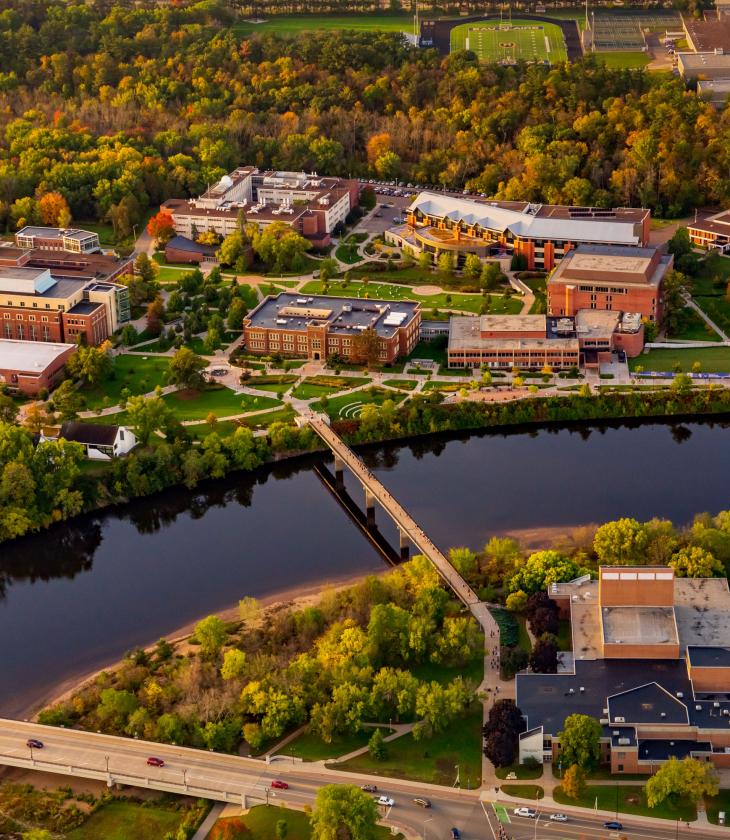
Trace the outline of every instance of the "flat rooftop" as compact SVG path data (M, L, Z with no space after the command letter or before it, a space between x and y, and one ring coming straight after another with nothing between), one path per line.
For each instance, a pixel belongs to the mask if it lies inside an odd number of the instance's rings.
M68 310L68 315L87 315L104 306L103 304L98 302L80 301Z
M605 644L648 645L677 645L679 642L673 607L663 607L603 606L601 610L603 637Z
M381 337L390 338L401 328L408 326L420 310L420 304L412 301L393 301L327 296L299 295L295 293L282 293L275 297L266 299L245 318L250 328L258 328L305 331L310 322L327 322L330 334L357 335L369 328L373 328Z
M683 17L684 26L688 36L691 40L691 46L698 52L711 52L717 49L730 50L730 23L715 19L710 21L693 19L688 17Z
M448 347L450 351L487 349L504 350L542 350L546 348L571 352L578 351L578 340L574 338L559 338L546 335L546 338L535 338L510 336L505 333L505 338L492 338L482 337L481 317L471 316L455 316L450 319ZM521 319L540 318L544 329L546 316L490 316L496 318L509 318L514 317ZM534 332L536 329L532 321L525 321L527 325L522 328L526 332Z
M41 373L62 354L76 345L71 344L0 339L0 369L11 370L36 375Z
M33 226L26 226L15 234L19 237L36 237L48 239L53 238L59 239L66 238L71 238L81 240L98 235L94 232L81 229L71 228L65 229L53 227Z
M726 578L705 578L701 579L675 578L674 584L675 612L681 647L696 646L714 646L721 647L730 646L730 592Z
M582 244L576 249L565 255L550 278L549 283L589 283L593 282L614 283L624 285L657 285L670 267L671 258L661 254L654 248L647 248Z
M479 324L481 331L486 332L516 332L520 331L529 332L535 332L539 331L546 332L546 316L537 314L525 314L503 315L486 314L479 317Z
M713 52L683 52L677 54L678 62L685 72L692 75L696 74L700 74L704 71L722 71L726 70L730 72L730 53L721 54L717 54Z
M687 648L687 654L691 665L695 667L720 668L730 668L730 648L725 647L695 646L691 646Z
M619 311L582 309L576 312L575 321L576 331L580 339L587 339L610 338L617 329L620 321L620 315Z

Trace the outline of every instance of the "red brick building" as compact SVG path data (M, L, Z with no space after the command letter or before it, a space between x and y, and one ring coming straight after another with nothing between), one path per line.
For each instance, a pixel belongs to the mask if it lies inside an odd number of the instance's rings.
M14 393L18 393L28 396L36 396L41 389L49 390L63 378L65 362L76 351L76 345L63 343L22 341L0 339L0 383Z
M585 245L566 255L550 277L547 284L548 313L557 316L572 316L582 309L604 310L637 313L649 321L660 322L662 315L662 284L665 276L673 268L673 257L653 248L626 248Z
M293 293L283 293L275 297L268 297L244 318L243 325L245 347L249 352L261 355L279 354L286 357L305 357L320 362L333 356L359 358L360 336L370 329L378 337L377 355L379 364L388 364L409 353L418 343L421 318L420 304L415 302L368 300L322 296L299 296Z

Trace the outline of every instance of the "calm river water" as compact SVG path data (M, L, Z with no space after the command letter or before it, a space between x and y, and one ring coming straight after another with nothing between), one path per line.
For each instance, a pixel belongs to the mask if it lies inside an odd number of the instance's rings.
M199 617L233 605L244 595L264 596L292 588L381 569L384 563L316 476L311 459L213 483L194 492L174 490L98 516L87 517L0 548L0 715L15 715L48 695L61 681L110 662L137 645L149 643ZM686 523L696 512L730 507L730 451L727 422L696 422L493 433L368 449L363 457L442 549L454 545L481 546L491 535L510 531L598 522L629 514L643 520L657 515ZM378 517L385 535L392 535L384 514ZM351 495L360 501L361 491L350 485Z

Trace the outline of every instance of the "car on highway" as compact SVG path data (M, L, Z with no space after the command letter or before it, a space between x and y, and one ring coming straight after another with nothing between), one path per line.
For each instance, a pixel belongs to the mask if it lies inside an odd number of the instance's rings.
M165 763L163 759L156 757L152 756L147 758L146 763L148 766L157 767L164 767Z
M513 815L521 817L530 818L532 819L536 817L536 811L530 808L526 807L519 807L513 810Z
M271 781L270 787L275 789L279 789L286 790L289 788L289 784L281 780L276 779Z
M37 739L31 738L26 741L26 746L30 748L40 749L44 749L44 743Z
M421 797L417 797L413 799L413 803L423 808L431 808L431 802L429 799Z
M363 792L373 793L377 792L377 786L372 784L366 784L361 786L361 790L365 791Z
M549 819L552 821L564 823L568 821L567 815L560 813L551 814Z
M603 827L607 829L618 831L623 830L623 825L621 822L613 820L614 821L608 821L603 823Z
M456 827L452 827L451 830L451 836L452 840L460 840L461 836L460 830Z
M387 807L391 807L395 804L393 799L385 795L381 795L377 800L378 805Z

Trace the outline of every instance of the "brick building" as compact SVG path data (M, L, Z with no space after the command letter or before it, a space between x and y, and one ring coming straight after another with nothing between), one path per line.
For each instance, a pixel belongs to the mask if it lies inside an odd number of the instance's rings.
M89 344L97 346L129 319L130 313L127 287L113 283L66 276L55 276L49 268L13 267L0 267L0 338L34 342L56 342L77 343L81 338Z
M570 582L552 584L547 592L571 623L572 649L581 655L569 657L557 674L519 674L516 679L516 702L526 718L527 730L520 739L520 758L532 756L545 763L560 760L559 736L567 716L574 713L589 715L602 723L602 757L614 774L653 773L667 758L693 756L721 768L730 767L730 593L726 578L695 579L677 578L670 567L612 567L600 567L598 581L586 576Z
M244 318L243 325L245 348L252 353L262 355L280 354L284 356L301 357L322 361L333 356L358 358L362 334L369 330L374 331L378 341L378 361L383 365L411 352L418 342L421 317L420 304L406 301L398 302L324 296L302 296L292 293L283 293L275 297L268 297Z
M201 233L212 231L224 237L238 229L240 214L244 215L247 223L255 223L261 229L277 221L286 223L317 247L324 247L330 244L332 231L346 219L352 209L358 203L359 185L357 181L300 172L259 172L255 167L242 167L223 177L220 182L196 199L169 199L161 207L172 216L177 234L193 240Z
M18 247L25 250L42 250L63 251L78 254L91 254L99 252L101 249L99 237L97 233L80 229L33 226L26 226L15 234L15 242Z
M496 369L540 370L546 365L555 370L583 367L597 367L603 362L610 362L614 352L620 350L631 356L637 355L643 350L644 330L638 314L588 310L579 310L574 316L556 317L541 315L492 315L451 317L449 325L448 366L452 368L476 368L483 365Z
M565 255L582 243L641 246L649 242L651 214L649 210L630 208L609 209L532 204L527 202L496 201L454 197L434 192L422 192L408 207L406 225L395 227L386 232L386 240L415 253L429 252L435 264L442 253L453 253L457 265L461 265L469 253L481 257L523 255L528 268L551 270Z
M691 242L700 247L708 249L716 249L722 253L730 252L730 210L725 210L699 221L688 224L688 234Z
M548 313L555 316L572 315L582 309L605 310L638 313L647 320L660 322L662 314L662 282L673 266L673 256L662 254L657 248L632 248L609 246L582 245L565 257L548 279L547 288Z
M35 397L41 389L49 390L63 378L65 362L76 351L76 345L63 343L8 340L0 338L0 383L12 392Z

